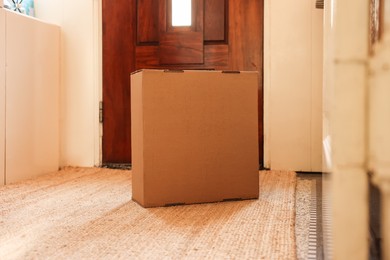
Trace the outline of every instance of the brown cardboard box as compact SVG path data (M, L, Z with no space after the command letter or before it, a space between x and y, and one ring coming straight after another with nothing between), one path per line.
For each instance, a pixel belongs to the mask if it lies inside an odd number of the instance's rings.
M133 200L145 207L149 207L222 201L226 200L259 198L258 150L258 72L229 73L218 71L180 71L142 70L131 75L132 170L133 182Z

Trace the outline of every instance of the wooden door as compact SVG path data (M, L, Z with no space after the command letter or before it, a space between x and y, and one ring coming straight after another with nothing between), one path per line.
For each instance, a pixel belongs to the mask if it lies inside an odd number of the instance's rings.
M172 0L119 0L114 2L107 0L103 0L103 103L104 107L103 120L103 163L131 163L130 88L130 73L136 70L148 68L165 69L202 69L259 71L259 160L261 165L263 160L263 0L192 0L193 9L191 26L185 27L173 27L170 22L170 5Z

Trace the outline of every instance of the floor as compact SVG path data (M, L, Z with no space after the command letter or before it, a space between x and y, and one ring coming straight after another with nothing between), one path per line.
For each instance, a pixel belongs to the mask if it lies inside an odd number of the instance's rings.
M166 207L147 209L141 207L131 200L132 188L132 177L129 171L86 168L67 167L62 170L36 179L1 188L0 209L0 259L42 259L46 258L59 259L129 259L133 258L146 259L174 258L209 259L296 259L295 240L295 199L297 179L294 172L273 171L260 173L259 179L262 186L259 199L233 202L199 204L188 206Z
M330 174L297 172L296 209L296 228L295 226L297 249L297 259L332 259L331 218L331 211L329 191L330 179ZM372 184L370 187L370 253L369 260L376 260L381 259L381 251L380 244L381 240L380 227L380 196L379 192ZM115 164L110 164L102 167L121 169L131 169L131 165Z
M324 259L324 254L322 220L322 173L298 173L297 178L296 213L296 231L297 253L297 259Z
M295 226L297 249L297 259L318 259L320 260L325 259L324 254L323 221L322 183L323 175L320 173L314 173L298 172L297 177L296 220L296 228ZM131 169L131 165L117 165L109 164L102 167L121 169Z
M296 228L295 226L297 249L297 259L332 259L331 218L329 195L327 197L327 191L330 185L329 174L315 173L297 172L296 209ZM381 238L380 229L380 195L378 190L371 185L370 190L370 260L374 260L381 259L381 255L380 242ZM118 169L131 169L131 165L115 164L110 164L102 167Z

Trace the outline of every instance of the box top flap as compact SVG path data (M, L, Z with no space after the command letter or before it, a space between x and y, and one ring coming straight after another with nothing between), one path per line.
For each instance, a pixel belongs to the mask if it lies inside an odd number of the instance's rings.
M201 70L203 69L197 70L189 70L171 69L139 69L141 70L137 70L131 73L131 75L137 74L142 72L151 73L216 73L233 74L250 73L259 74L258 71L249 71L229 70L222 70L224 71L218 70Z

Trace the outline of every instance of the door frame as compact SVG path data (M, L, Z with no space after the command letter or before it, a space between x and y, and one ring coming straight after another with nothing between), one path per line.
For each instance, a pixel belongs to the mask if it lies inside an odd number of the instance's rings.
M94 106L94 117L99 119L99 105L103 100L103 37L102 30L103 24L102 11L102 0L93 0L93 41L94 63L95 65L93 70L95 91ZM269 116L268 118L269 104L267 98L269 95L269 90L270 86L268 77L264 74L266 70L264 65L269 62L269 58L264 51L269 48L267 37L268 28L266 26L266 18L269 17L268 2L270 0L263 0L263 51L262 49L263 61L263 118L263 166L269 165ZM94 129L94 158L95 166L101 166L103 162L103 148L102 144L103 130L103 124L98 121L100 120L95 120Z
M93 19L92 23L93 29L93 59L94 63L93 72L94 99L93 103L94 109L94 134L93 132L94 140L94 166L102 166L102 141L103 129L102 124L99 120L99 105L103 98L103 56L102 47L103 43L102 26L103 28L102 19L102 0L93 0Z

